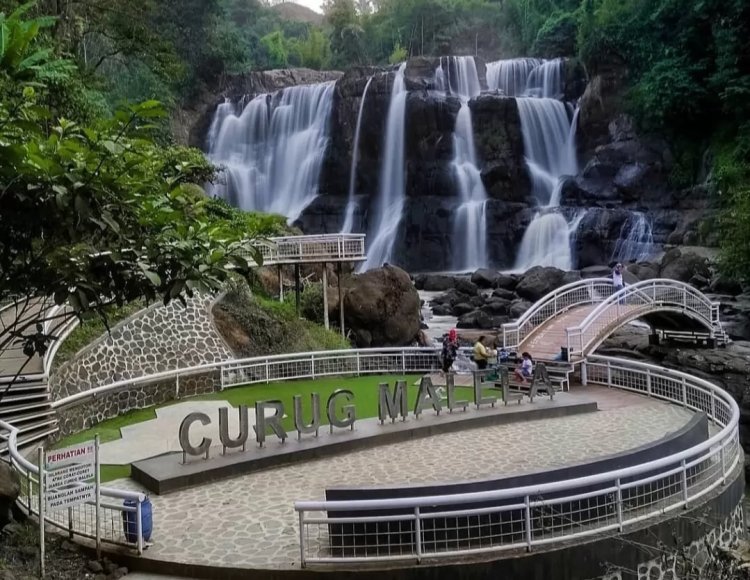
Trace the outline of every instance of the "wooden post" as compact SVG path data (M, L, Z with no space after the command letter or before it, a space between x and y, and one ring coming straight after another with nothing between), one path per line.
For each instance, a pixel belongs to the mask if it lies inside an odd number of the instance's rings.
M300 269L300 265L295 263L295 297L296 313L299 318L301 314L301 292Z
M284 301L283 278L282 265L278 265L278 269L279 289L279 301L283 303Z
M328 308L327 285L328 287L327 274L327 264L323 262L322 285L323 294L324 324L325 328L329 330L330 326Z
M345 337L346 335L345 331L344 314L343 292L342 279L342 266L341 262L337 262L338 289L339 305L339 310L340 328L342 336Z

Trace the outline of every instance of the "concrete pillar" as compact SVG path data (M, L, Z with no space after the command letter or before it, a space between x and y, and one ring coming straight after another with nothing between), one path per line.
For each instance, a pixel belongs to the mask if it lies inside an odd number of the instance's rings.
M581 384L584 386L588 385L587 384L587 365L585 359L581 364L581 372L580 370L581 378Z
M339 303L339 309L340 327L342 336L345 337L346 335L345 331L344 310L343 296L342 275L342 266L341 262L337 262L338 289Z
M278 264L278 269L279 291L279 301L283 303L284 301L283 280L282 266Z
M328 308L328 304L327 289L328 285L327 274L327 264L323 262L322 285L323 294L324 324L325 328L328 329L330 328Z
M295 297L296 313L298 317L301 315L301 290L300 269L300 265L296 263L294 268L295 274Z

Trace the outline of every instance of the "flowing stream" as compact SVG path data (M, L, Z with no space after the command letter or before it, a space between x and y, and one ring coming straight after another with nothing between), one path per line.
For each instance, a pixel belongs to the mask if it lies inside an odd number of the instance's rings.
M219 196L240 209L282 214L293 222L317 195L321 168L329 139L328 130L334 92L334 81L320 84L290 87L271 94L259 95L243 105L226 102L218 106L208 137L208 156L211 161L224 168L222 182L208 186L208 194Z
M565 270L573 269L573 261L570 239L580 219L569 223L559 210L562 177L576 174L578 170L575 142L577 112L571 117L565 104L560 100L563 95L563 61L559 59L548 61L536 61L532 59L514 59L510 61L501 61L488 64L488 81L490 88L500 90L509 95L516 95L524 142L524 152L532 184L532 194L540 208L524 233L514 267L518 271L524 271L534 266L552 266ZM518 92L524 84L525 90Z
M479 95L481 91L474 57L442 57L436 75L436 88L448 94L454 94L459 97L461 104L456 120L453 137L453 158L451 163L456 182L460 202L455 214L453 226L454 253L453 268L457 271L471 271L488 265L487 238L487 219L486 215L487 195L478 166L474 141L474 134L469 100Z
M359 159L359 148L361 124L368 90L374 77L370 76L365 86L359 108L353 144L352 159L349 184L348 197L344 223L342 227L341 233L351 233L353 229L354 214L358 206L356 198L356 172Z
M383 159L380 172L379 189L373 217L368 229L368 237L371 241L367 253L367 259L358 270L364 271L381 266L390 260L396 236L403 212L405 183L405 122L407 91L405 85L405 71L406 65L404 61L399 67L395 75L387 117Z

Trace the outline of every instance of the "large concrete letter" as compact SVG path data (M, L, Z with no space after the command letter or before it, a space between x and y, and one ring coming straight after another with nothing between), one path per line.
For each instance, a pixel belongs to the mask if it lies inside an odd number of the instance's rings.
M320 397L318 393L311 393L312 419L311 424L306 424L304 421L302 406L301 395L295 395L293 398L293 411L295 427L298 433L298 439L301 439L301 433L314 433L317 438L321 418L320 411Z
M345 417L339 421L336 414L336 400L340 397L345 397L347 402L353 401L354 397L352 391L344 389L336 389L330 396L327 402L327 416L330 427L330 432L333 433L333 427L345 428L349 427L353 430L356 417L355 405L344 405L342 408Z
M479 409L481 405L486 404L491 404L493 408L498 398L493 396L482 398L482 379L484 375L476 372L474 372L474 401L477 409Z
M447 405L450 413L455 409L459 409L466 411L469 402L465 400L456 400L455 395L455 383L454 374L449 372L446 376L447 400Z
M392 396L387 383L383 383L379 384L379 402L378 413L380 422L382 425L388 415L394 423L400 413L403 421L405 421L408 413L408 402L406 381L401 380L397 381Z
M187 415L183 420L179 428L179 439L183 452L183 462L186 458L185 454L197 456L205 454L205 459L208 459L212 439L204 437L201 442L197 447L193 447L190 443L189 438L189 432L190 428L194 422L199 422L204 426L211 423L210 417L204 413L196 412Z
M225 454L227 448L232 448L241 447L244 452L246 449L246 444L249 434L249 428L248 407L245 405L241 405L238 410L239 412L239 433L237 439L231 439L229 434L228 415L229 408L224 407L219 409L219 434L221 442L223 446L222 454Z
M416 404L414 414L418 417L426 406L428 402L439 415L442 408L441 401L429 377L423 377L421 380Z
M284 404L280 401L277 400L273 401L260 401L255 403L256 425L253 427L256 434L256 440L262 448L265 439L267 427L270 427L277 436L284 442L287 437L287 433L281 425L280 420L284 414ZM272 417L265 418L265 408L275 409L275 413Z

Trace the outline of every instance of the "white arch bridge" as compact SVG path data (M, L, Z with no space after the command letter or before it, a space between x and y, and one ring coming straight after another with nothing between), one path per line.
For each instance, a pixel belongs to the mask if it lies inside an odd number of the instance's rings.
M616 292L610 278L594 278L568 284L546 295L529 308L517 321L503 325L503 342L506 349L530 352L536 359L547 360L554 358L566 349L570 361L581 360L594 351L608 336L621 327L637 319L642 319L655 328L677 331L701 331L717 344L727 343L727 336L722 327L719 316L719 304L688 284L674 280L664 279L647 280L626 287Z

